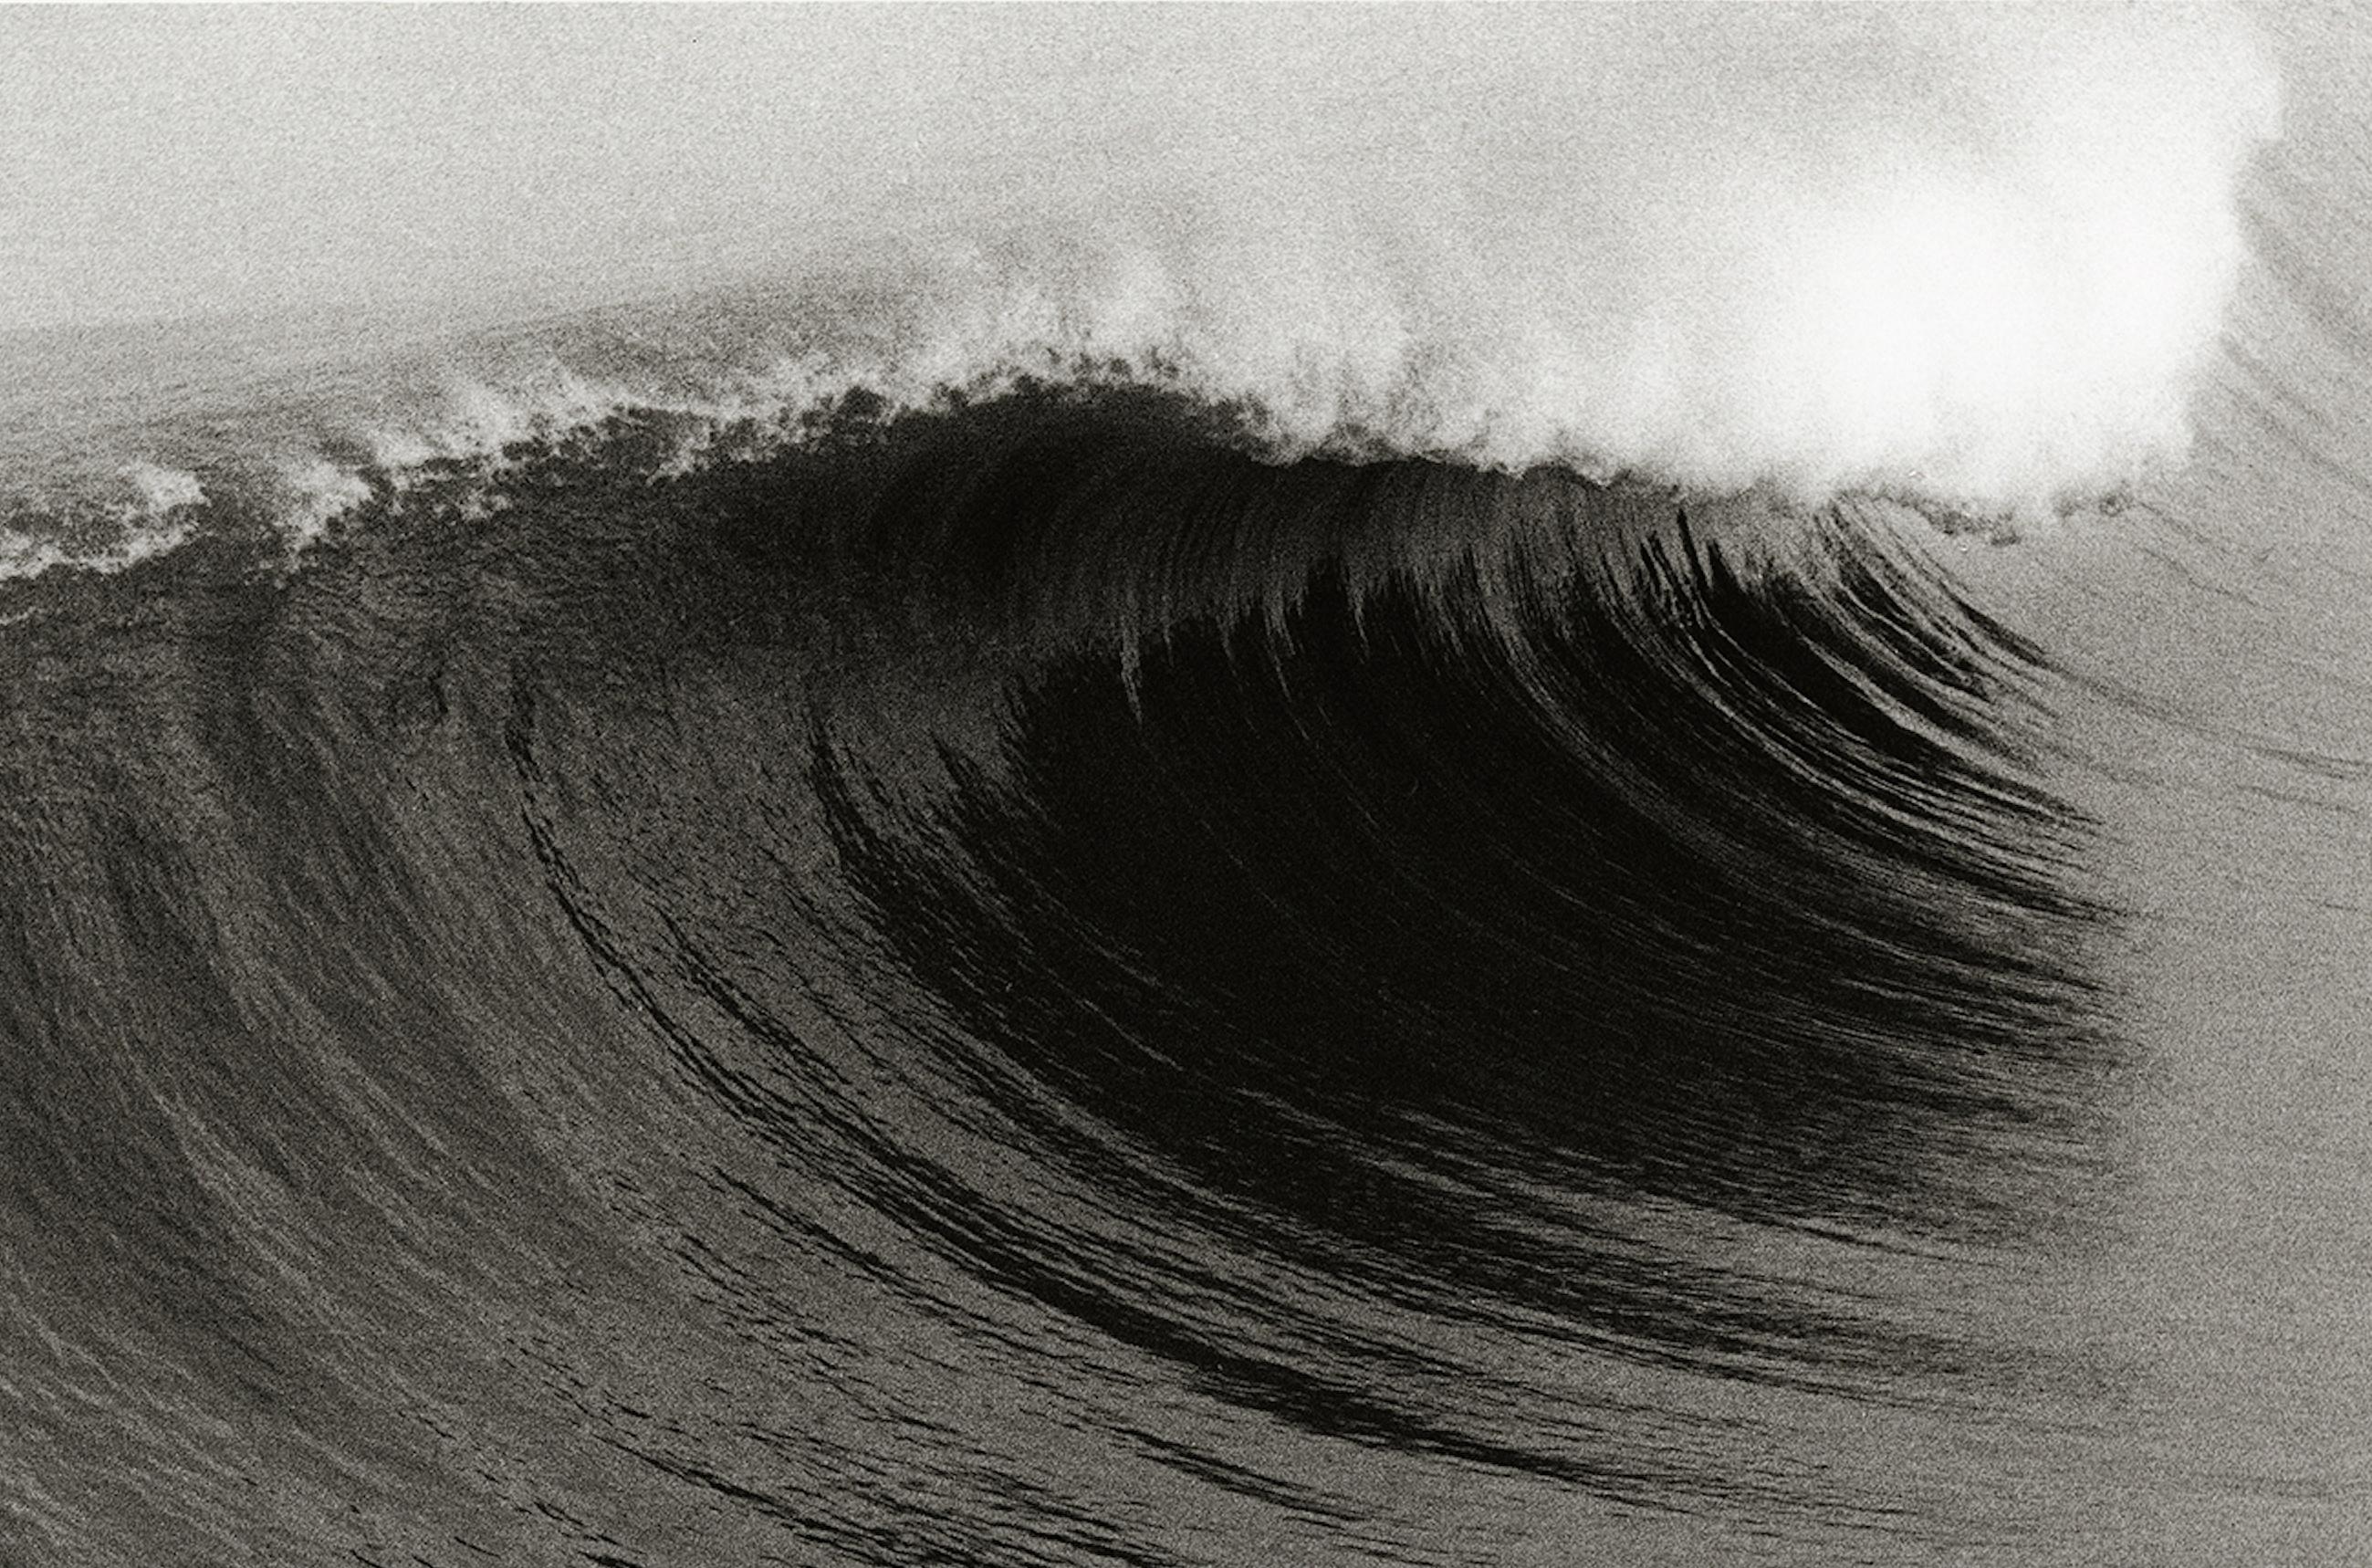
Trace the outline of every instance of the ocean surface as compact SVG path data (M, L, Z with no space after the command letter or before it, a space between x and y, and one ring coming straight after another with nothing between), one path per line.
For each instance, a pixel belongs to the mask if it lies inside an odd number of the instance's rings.
M2354 10L1645 8L13 11L0 17L17 174L0 198L0 1554L5 1565L2344 1563L2372 1551L2372 18Z

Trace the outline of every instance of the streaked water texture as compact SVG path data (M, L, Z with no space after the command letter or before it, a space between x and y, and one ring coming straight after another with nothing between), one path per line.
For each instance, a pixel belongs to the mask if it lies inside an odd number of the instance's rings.
M2372 1517L2363 1283L2367 922L2366 302L2346 262L2364 221L2366 29L2342 15L1677 12L714 15L718 42L662 14L11 20L13 51L83 72L24 114L37 153L122 45L134 104L210 61L309 52L320 71L257 122L281 136L374 104L390 170L355 240L305 219L268 266L244 234L279 197L232 186L99 226L64 154L27 167L61 192L8 308L0 446L0 1551L14 1563L1571 1563L2352 1561ZM769 62L816 81L683 192L634 198ZM482 137L445 196L393 154L424 80ZM324 129L316 157L249 148L300 197L362 153ZM514 118L488 86L529 49L552 62ZM526 167L545 180L506 215L461 198ZM756 208L774 153L805 136L815 157ZM88 154L120 196L161 177ZM220 231L185 274L157 257Z

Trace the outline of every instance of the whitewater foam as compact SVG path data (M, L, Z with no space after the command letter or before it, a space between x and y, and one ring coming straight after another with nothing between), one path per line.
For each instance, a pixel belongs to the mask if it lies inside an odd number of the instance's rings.
M276 472L291 545L308 544L380 481L599 424L623 409L681 415L676 470L707 459L725 430L796 440L803 413L858 395L888 415L1043 382L1157 385L1226 410L1266 456L1424 457L1517 470L1537 465L1808 502L1859 489L2021 516L2121 488L2186 450L2189 401L2244 256L2233 198L2251 146L2278 130L2278 83L2248 20L2231 13L2163 10L1594 8L944 16L914 28L738 24L735 49L800 56L810 119L866 121L876 134L831 144L838 191L875 193L807 210L727 250L781 241L756 290L796 323L743 341L657 316L665 374L578 364L529 330L517 364L453 373L405 412L368 406L320 417L336 442L262 441L238 459ZM31 539L0 555L9 575L76 556L72 546ZM492 72L507 57L483 36L451 68ZM733 159L715 178L754 192L761 175ZM185 517L192 499L157 494L148 516Z
M1016 237L952 237L933 260L936 301L918 332L933 375L951 381L1033 358L1158 369L1211 401L1250 406L1280 442L1301 450L1372 447L1510 468L1550 462L1724 489L1763 483L1806 499L1854 487L1904 489L1956 503L2017 506L2118 484L2185 447L2187 398L2242 257L2232 190L2249 146L2276 128L2274 82L2242 24L2226 15L1909 11L1712 13L1587 9L1475 18L1421 12L1331 20L1250 67L1231 107L1209 111L1173 154ZM1296 96L1322 81L1334 90L1306 110Z
M124 463L86 495L49 518L66 525L53 532L0 525L0 581L32 577L62 565L107 574L122 571L180 546L197 530L196 513L208 499L196 474L141 460Z

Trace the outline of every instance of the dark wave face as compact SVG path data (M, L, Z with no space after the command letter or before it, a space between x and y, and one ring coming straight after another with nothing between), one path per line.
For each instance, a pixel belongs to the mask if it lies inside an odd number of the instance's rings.
M1339 1544L1413 1473L1496 1495L1733 1512L1835 1503L1813 1475L1740 1481L1738 1429L1662 1401L1921 1407L2114 1378L2093 1356L2002 1346L1907 1288L2083 1225L2114 1046L2090 958L2107 917L2082 889L2088 824L2033 781L2053 676L2041 653L1968 605L1882 516L1836 512L1785 538L1695 525L1669 497L1430 466L1258 463L1162 402L1052 395L851 431L801 454L638 476L642 420L405 493L281 581L201 540L129 577L49 585L8 647L6 1018L17 1303L56 1348L21 1389L53 1477L27 1521L48 1552L396 1551L735 1558L1192 1559L1165 1528L1220 1511ZM115 1392L78 1417L68 1330L106 1343ZM1841 1289L1830 1262L1858 1256L1877 1278Z
M2307 70L2276 146L2274 75L2245 17L1636 12L918 15L902 26L719 12L698 39L650 17L34 23L0 38L32 65L113 41L135 106L234 56L307 62L267 122L319 154L260 151L185 91L192 141L290 183L288 226L90 93L61 105L158 161L174 200L113 215L62 185L0 319L0 1565L1615 1564L2352 1562L2365 1518L2366 991L2372 298L2356 282L2364 150L2353 67ZM371 291L541 238L582 262L405 308ZM442 181L354 128L371 117L474 151ZM2372 61L2343 20L2289 18L2284 61ZM213 292L250 314L176 326L103 319ZM333 175L378 196L333 226L311 200Z

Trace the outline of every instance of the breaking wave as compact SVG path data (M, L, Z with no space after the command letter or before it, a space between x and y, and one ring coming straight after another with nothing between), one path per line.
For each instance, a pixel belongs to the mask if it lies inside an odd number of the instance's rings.
M1821 501L1846 490L1916 497L1955 510L2032 517L2120 489L2187 447L2187 405L2243 254L2231 192L2244 157L2276 126L2273 77L2244 24L2224 14L2070 12L1975 17L1936 10L1704 17L1513 11L1484 26L1426 12L1146 24L1179 53L1178 71L1105 82L1103 157L1078 161L986 135L908 201L852 205L761 272L676 304L453 331L392 316L367 353L283 345L273 330L52 329L17 344L47 406L23 409L0 568L15 575L69 560L118 567L211 520L201 495L245 523L260 509L302 541L384 477L635 413L680 414L678 462L756 436L789 440L852 397L890 412L936 409L1045 382L1159 389L1216 410L1250 447L1271 457L1417 458ZM104 443L76 382L126 363L188 391L120 411ZM875 40L872 69L942 70L964 41L926 27L902 46ZM1071 132L1041 63L1006 108ZM269 366L243 398L226 362ZM1230 83L1222 99L1195 88L1189 63Z
M1959 580L1950 552L2113 497L2176 461L2243 255L2232 189L2277 99L2250 29L2223 14L1619 11L1295 15L924 20L812 87L825 110L907 74L994 100L884 101L840 189L858 192L943 120L904 194L859 199L731 276L673 276L663 298L308 321L267 310L185 327L35 323L12 335L0 559L0 1450L10 1561L1144 1562L1276 1561L1687 1561L1750 1538L1802 1552L2015 1556L2068 1535L2021 1479L2113 1428L2136 1376L2127 1348L2041 1330L2113 1209L2138 1052L2122 1028L2100 822L2058 786L2068 671ZM1905 1482L1902 1446L1982 1434L1968 1487ZM1070 65L993 86L1033 48Z

